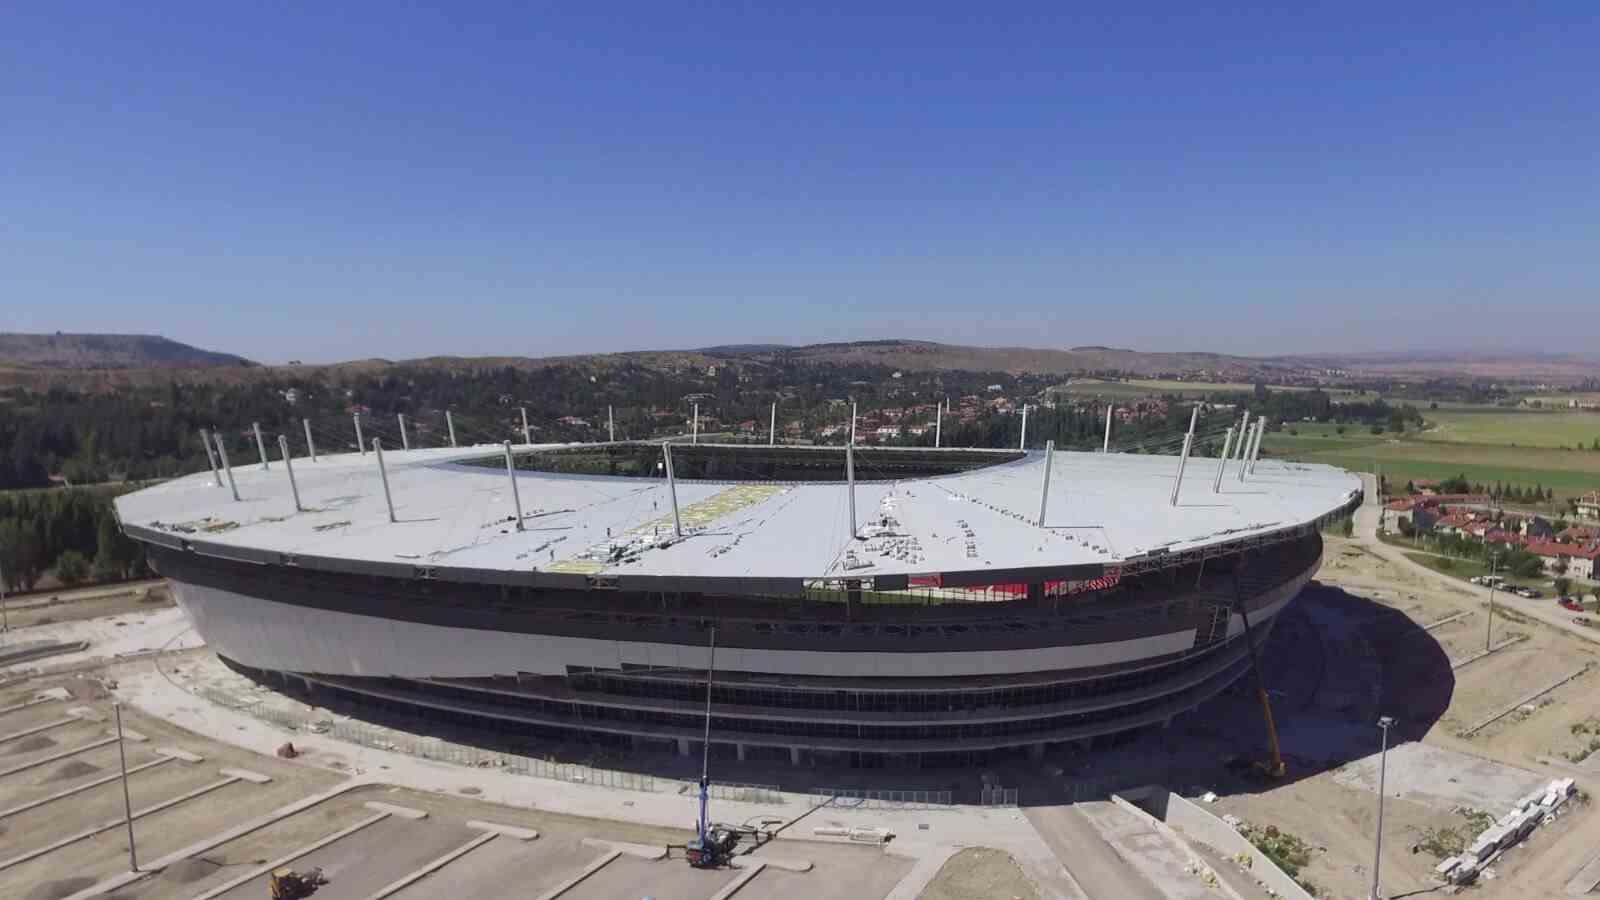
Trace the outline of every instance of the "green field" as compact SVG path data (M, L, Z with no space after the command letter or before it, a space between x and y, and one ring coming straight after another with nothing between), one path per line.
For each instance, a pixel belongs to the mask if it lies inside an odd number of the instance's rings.
M1425 413L1429 427L1418 436L1423 440L1457 443L1503 445L1517 447L1543 447L1564 448L1580 445L1588 449L1600 436L1600 413L1593 412L1487 408L1433 409Z
M1474 483L1549 487L1558 498L1548 511L1564 512L1564 498L1600 488L1600 451L1569 449L1579 441L1587 446L1600 432L1600 414L1454 405L1450 408L1424 411L1427 425L1423 430L1373 435L1368 428L1351 424L1339 435L1336 426L1323 423L1291 423L1279 432L1265 435L1263 452L1272 456L1329 464L1357 471L1381 470L1391 485L1417 479L1443 479L1459 474Z

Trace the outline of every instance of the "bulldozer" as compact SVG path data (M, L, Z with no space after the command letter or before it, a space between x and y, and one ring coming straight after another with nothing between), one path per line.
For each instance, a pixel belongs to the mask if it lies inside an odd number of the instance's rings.
M329 882L320 868L314 868L303 873L287 867L272 871L269 876L269 900L300 900L311 896L322 886Z

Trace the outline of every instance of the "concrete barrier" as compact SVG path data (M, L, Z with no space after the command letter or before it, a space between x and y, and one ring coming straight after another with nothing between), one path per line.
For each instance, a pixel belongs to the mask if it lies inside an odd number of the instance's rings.
M1253 878L1278 895L1289 900L1313 900L1310 894L1230 825L1191 802L1161 786L1149 786L1120 792L1121 797L1169 826L1187 838L1207 844L1230 858L1243 854L1251 860L1250 873Z

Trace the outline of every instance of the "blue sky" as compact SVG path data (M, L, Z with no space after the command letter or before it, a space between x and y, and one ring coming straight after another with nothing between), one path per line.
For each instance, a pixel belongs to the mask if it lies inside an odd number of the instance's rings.
M1513 4L1381 3L1151 3L812 3L308 4L16 2L0 10L0 331L144 331L269 361L460 354L528 354L899 337L997 345L1109 345L1245 353L1439 348L1594 351L1600 279L1600 8L1592 2Z

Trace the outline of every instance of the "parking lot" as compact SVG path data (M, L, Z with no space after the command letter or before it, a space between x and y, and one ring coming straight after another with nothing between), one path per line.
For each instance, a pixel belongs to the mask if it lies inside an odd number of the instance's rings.
M72 677L0 689L0 896L37 900L60 900L80 893L121 898L224 900L267 897L267 874L277 867L320 868L329 882L315 893L318 899L407 898L592 900L648 896L661 900L708 900L727 897L868 898L885 896L912 868L912 862L873 846L780 839L739 860L738 868L696 871L666 845L686 842L690 832L495 805L465 797L347 781L338 773L242 751L124 708L128 781L141 873L129 876L128 841L113 712L108 692L92 678Z

